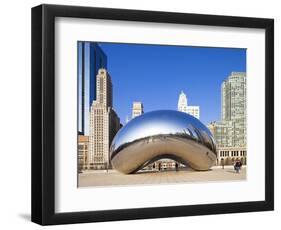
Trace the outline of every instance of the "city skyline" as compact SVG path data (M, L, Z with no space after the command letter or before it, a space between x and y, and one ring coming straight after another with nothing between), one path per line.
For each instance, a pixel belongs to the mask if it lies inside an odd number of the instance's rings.
M206 170L215 165L227 165L239 160L246 164L245 128L246 102L246 71L241 70L246 67L246 50L240 49L167 46L86 42L78 41L78 148L78 174L86 170L115 170L126 174L134 173L139 170L148 170L157 171L182 167L190 167L196 170ZM198 154L202 154L206 161L196 161ZM130 115L133 121L126 125L128 119ZM163 145L163 140L167 143L172 140L170 145ZM180 151L187 148L190 151ZM218 99L213 95L219 94ZM231 140L224 144L224 140ZM187 144L186 148L180 145ZM132 150L135 154L135 159L132 154ZM162 126L163 131L158 132ZM230 132L225 132L226 127ZM219 141L216 146L215 140ZM146 128L142 130L146 123ZM167 150L168 146L172 149Z
M197 105L200 107L200 120L206 125L213 121L220 119L221 107L220 88L221 84L230 73L234 71L241 72L246 72L246 49L194 47L180 46L166 46L152 45L130 44L104 43L99 44L108 57L108 70L111 75L114 86L113 94L114 100L114 107L124 125L126 122L126 117L131 115L131 105L133 101L141 101L145 107L145 112L161 109L166 109L177 110L178 95L183 90L189 99L190 104ZM206 100L206 98L212 98L212 100ZM157 88L157 91L153 90Z

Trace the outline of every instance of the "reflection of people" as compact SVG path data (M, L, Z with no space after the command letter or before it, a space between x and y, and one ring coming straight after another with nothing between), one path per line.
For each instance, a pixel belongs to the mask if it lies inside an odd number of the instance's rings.
M175 170L178 171L178 163L176 161L175 166Z

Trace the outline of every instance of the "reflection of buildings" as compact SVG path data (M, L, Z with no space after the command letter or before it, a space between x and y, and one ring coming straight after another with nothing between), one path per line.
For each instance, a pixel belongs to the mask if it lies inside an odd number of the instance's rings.
M232 72L230 76L222 83L221 88L221 121L211 122L208 126L214 137L216 141L219 152L227 151L231 153L232 151L239 152L238 156L222 156L218 155L218 157L228 158L233 159L240 158L244 157L246 149L247 142L246 137L247 137L246 126L246 73L242 72ZM225 150L225 148L229 148L229 150ZM243 153L241 156L240 152Z
M161 159L149 165L142 169L143 171L150 170L156 171L165 170L175 170L176 166L176 162L177 163L179 168L184 168L188 167L184 165L171 159Z
M176 161L169 159L162 159L160 160L159 160L151 164L144 168L143 167L143 171L150 170L157 171L164 170L168 170L175 169ZM179 167L186 167L183 165L181 163Z
M216 161L216 148L214 144L213 138L210 132L198 119L194 119L192 116L178 111L166 110L159 110L143 114L128 123L124 128L118 132L113 141L111 151L111 156L112 164L117 171L127 174L136 172L152 163L152 170L155 160L158 166L153 168L159 171L159 162L162 169L168 169L178 165L173 161L177 161L189 166L195 170L208 170Z
M87 168L88 160L88 152L89 142L89 138L88 136L78 135L78 167L79 171L83 170Z
M200 110L199 106L188 106L188 102L186 94L182 91L181 92L179 96L178 105L178 111L184 112L189 114L197 118L198 120L200 117Z
M110 145L115 135L120 127L120 121L118 116L112 107L112 85L111 78L106 69L99 69L97 77L97 83L96 99L93 103L91 108L90 117L90 126L89 149L89 158L90 168L97 169L104 169L110 167L109 156L109 151Z
M143 108L143 104L140 102L133 102L132 113L132 119L138 116L139 116L144 113Z
M200 107L198 106L189 106L188 104L188 100L186 94L182 91L181 90L178 101L178 111L184 112L193 116L197 118L198 120L200 117ZM155 168L159 168L159 164L161 169L174 169L175 167L176 162L174 160L170 159L161 159L154 163ZM153 168L153 163L146 168L144 169L149 169ZM186 167L185 165L179 164L179 167Z
M99 47L97 43L93 42L87 42L79 41L78 44L78 130L79 134L89 136L89 120L90 108L93 102L96 98L96 76L100 68L107 68L107 58L103 50Z

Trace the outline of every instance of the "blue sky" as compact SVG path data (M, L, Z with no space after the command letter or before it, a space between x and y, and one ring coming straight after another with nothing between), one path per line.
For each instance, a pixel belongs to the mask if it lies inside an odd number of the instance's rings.
M210 122L216 120L220 120L220 88L222 81L228 77L232 71L242 72L246 72L246 49L220 48L195 47L181 46L166 46L152 45L130 44L104 43L99 43L100 47L104 50L108 58L108 70L111 76L113 84L113 101L114 107L124 125L126 116L131 116L132 101L141 101L144 106L144 112L162 109L169 109L176 110L179 93L183 90L187 95L189 105L196 105L200 106L200 120L206 125Z

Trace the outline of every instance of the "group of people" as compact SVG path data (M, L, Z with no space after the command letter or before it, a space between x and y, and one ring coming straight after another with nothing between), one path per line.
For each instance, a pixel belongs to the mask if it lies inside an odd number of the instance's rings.
M241 169L242 165L242 162L239 160L237 160L234 165L234 171L235 169L236 173L239 173Z
M241 160L237 160L235 161L233 167L234 165L234 169L236 173L240 173L241 167L242 169L242 164ZM225 164L224 163L223 158L221 162L222 169L224 169Z

